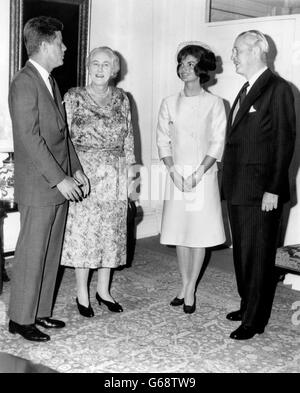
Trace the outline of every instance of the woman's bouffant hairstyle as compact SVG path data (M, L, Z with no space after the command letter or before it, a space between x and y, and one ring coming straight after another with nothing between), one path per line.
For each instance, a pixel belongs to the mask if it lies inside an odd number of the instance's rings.
M102 46L100 47L94 48L90 53L88 57L87 58L87 63L86 61L87 67L88 67L90 63L91 59L95 53L99 52L103 52L107 54L111 58L113 69L113 73L112 78L115 78L117 75L120 69L120 61L119 57L116 53L115 51L114 51L110 48L106 46Z
M182 61L189 55L194 56L198 61L194 68L194 72L200 79L200 84L206 83L210 78L208 72L216 69L216 60L215 56L213 52L201 46L195 45L187 45L180 50L177 55L177 74L180 78L179 71L180 65Z

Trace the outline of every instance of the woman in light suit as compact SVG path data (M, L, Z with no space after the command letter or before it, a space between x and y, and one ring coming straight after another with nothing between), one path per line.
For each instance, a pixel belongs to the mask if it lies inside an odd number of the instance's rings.
M162 102L159 114L157 132L157 144L160 158L163 162L168 172L166 182L165 197L162 220L161 235L161 244L176 245L178 262L182 280L182 284L176 296L171 302L172 307L183 305L184 313L193 313L196 308L195 290L197 281L205 256L205 248L221 244L226 240L223 225L217 175L217 165L216 161L221 159L223 150L226 125L226 117L222 99L206 91L202 85L209 80L208 71L216 69L216 59L212 51L204 44L198 42L182 43L177 52L177 75L184 83L184 88L179 93L166 98Z

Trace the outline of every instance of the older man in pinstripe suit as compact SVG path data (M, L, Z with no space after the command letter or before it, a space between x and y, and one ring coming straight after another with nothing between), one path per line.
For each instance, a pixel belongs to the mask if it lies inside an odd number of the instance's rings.
M222 185L223 195L227 201L233 242L233 253L238 291L241 298L240 310L227 314L227 319L234 321L241 321L240 327L231 333L230 338L238 340L250 339L256 334L262 334L270 316L275 288L275 261L276 245L283 203L289 200L289 188L288 171L293 152L295 136L295 114L292 90L287 82L267 68L266 55L269 49L267 40L261 32L253 30L242 33L236 38L232 52L232 57L237 73L243 75L247 81L237 96L229 115L225 150L223 160L224 165Z

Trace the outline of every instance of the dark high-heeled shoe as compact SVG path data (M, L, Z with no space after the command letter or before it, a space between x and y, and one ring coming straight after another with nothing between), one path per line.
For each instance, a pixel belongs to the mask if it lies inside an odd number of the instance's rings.
M115 312L123 312L123 308L122 307L119 303L115 302L112 302L102 299L98 293L97 291L96 294L96 299L98 302L100 306L102 302L110 311Z
M78 298L76 298L76 301L79 313L83 316L89 318L94 316L94 312L90 304L88 305L90 306L86 307L80 304L78 300Z
M192 306L187 305L184 303L183 307L183 311L188 314L191 314L195 312L196 306L196 300L194 300L194 302Z
M170 303L171 306L179 306L184 304L184 298L179 298L176 296Z

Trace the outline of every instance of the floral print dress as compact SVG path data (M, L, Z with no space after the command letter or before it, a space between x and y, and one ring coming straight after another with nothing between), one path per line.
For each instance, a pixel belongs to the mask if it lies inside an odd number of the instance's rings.
M126 263L127 223L127 167L135 162L131 117L128 97L121 88L112 87L112 99L108 105L100 107L89 94L86 88L71 88L66 94L64 98L71 138L85 173L90 181L91 191L88 197L79 202L70 202L69 211L66 227L65 240L62 255L62 265L83 268L97 268L102 267L115 268Z

